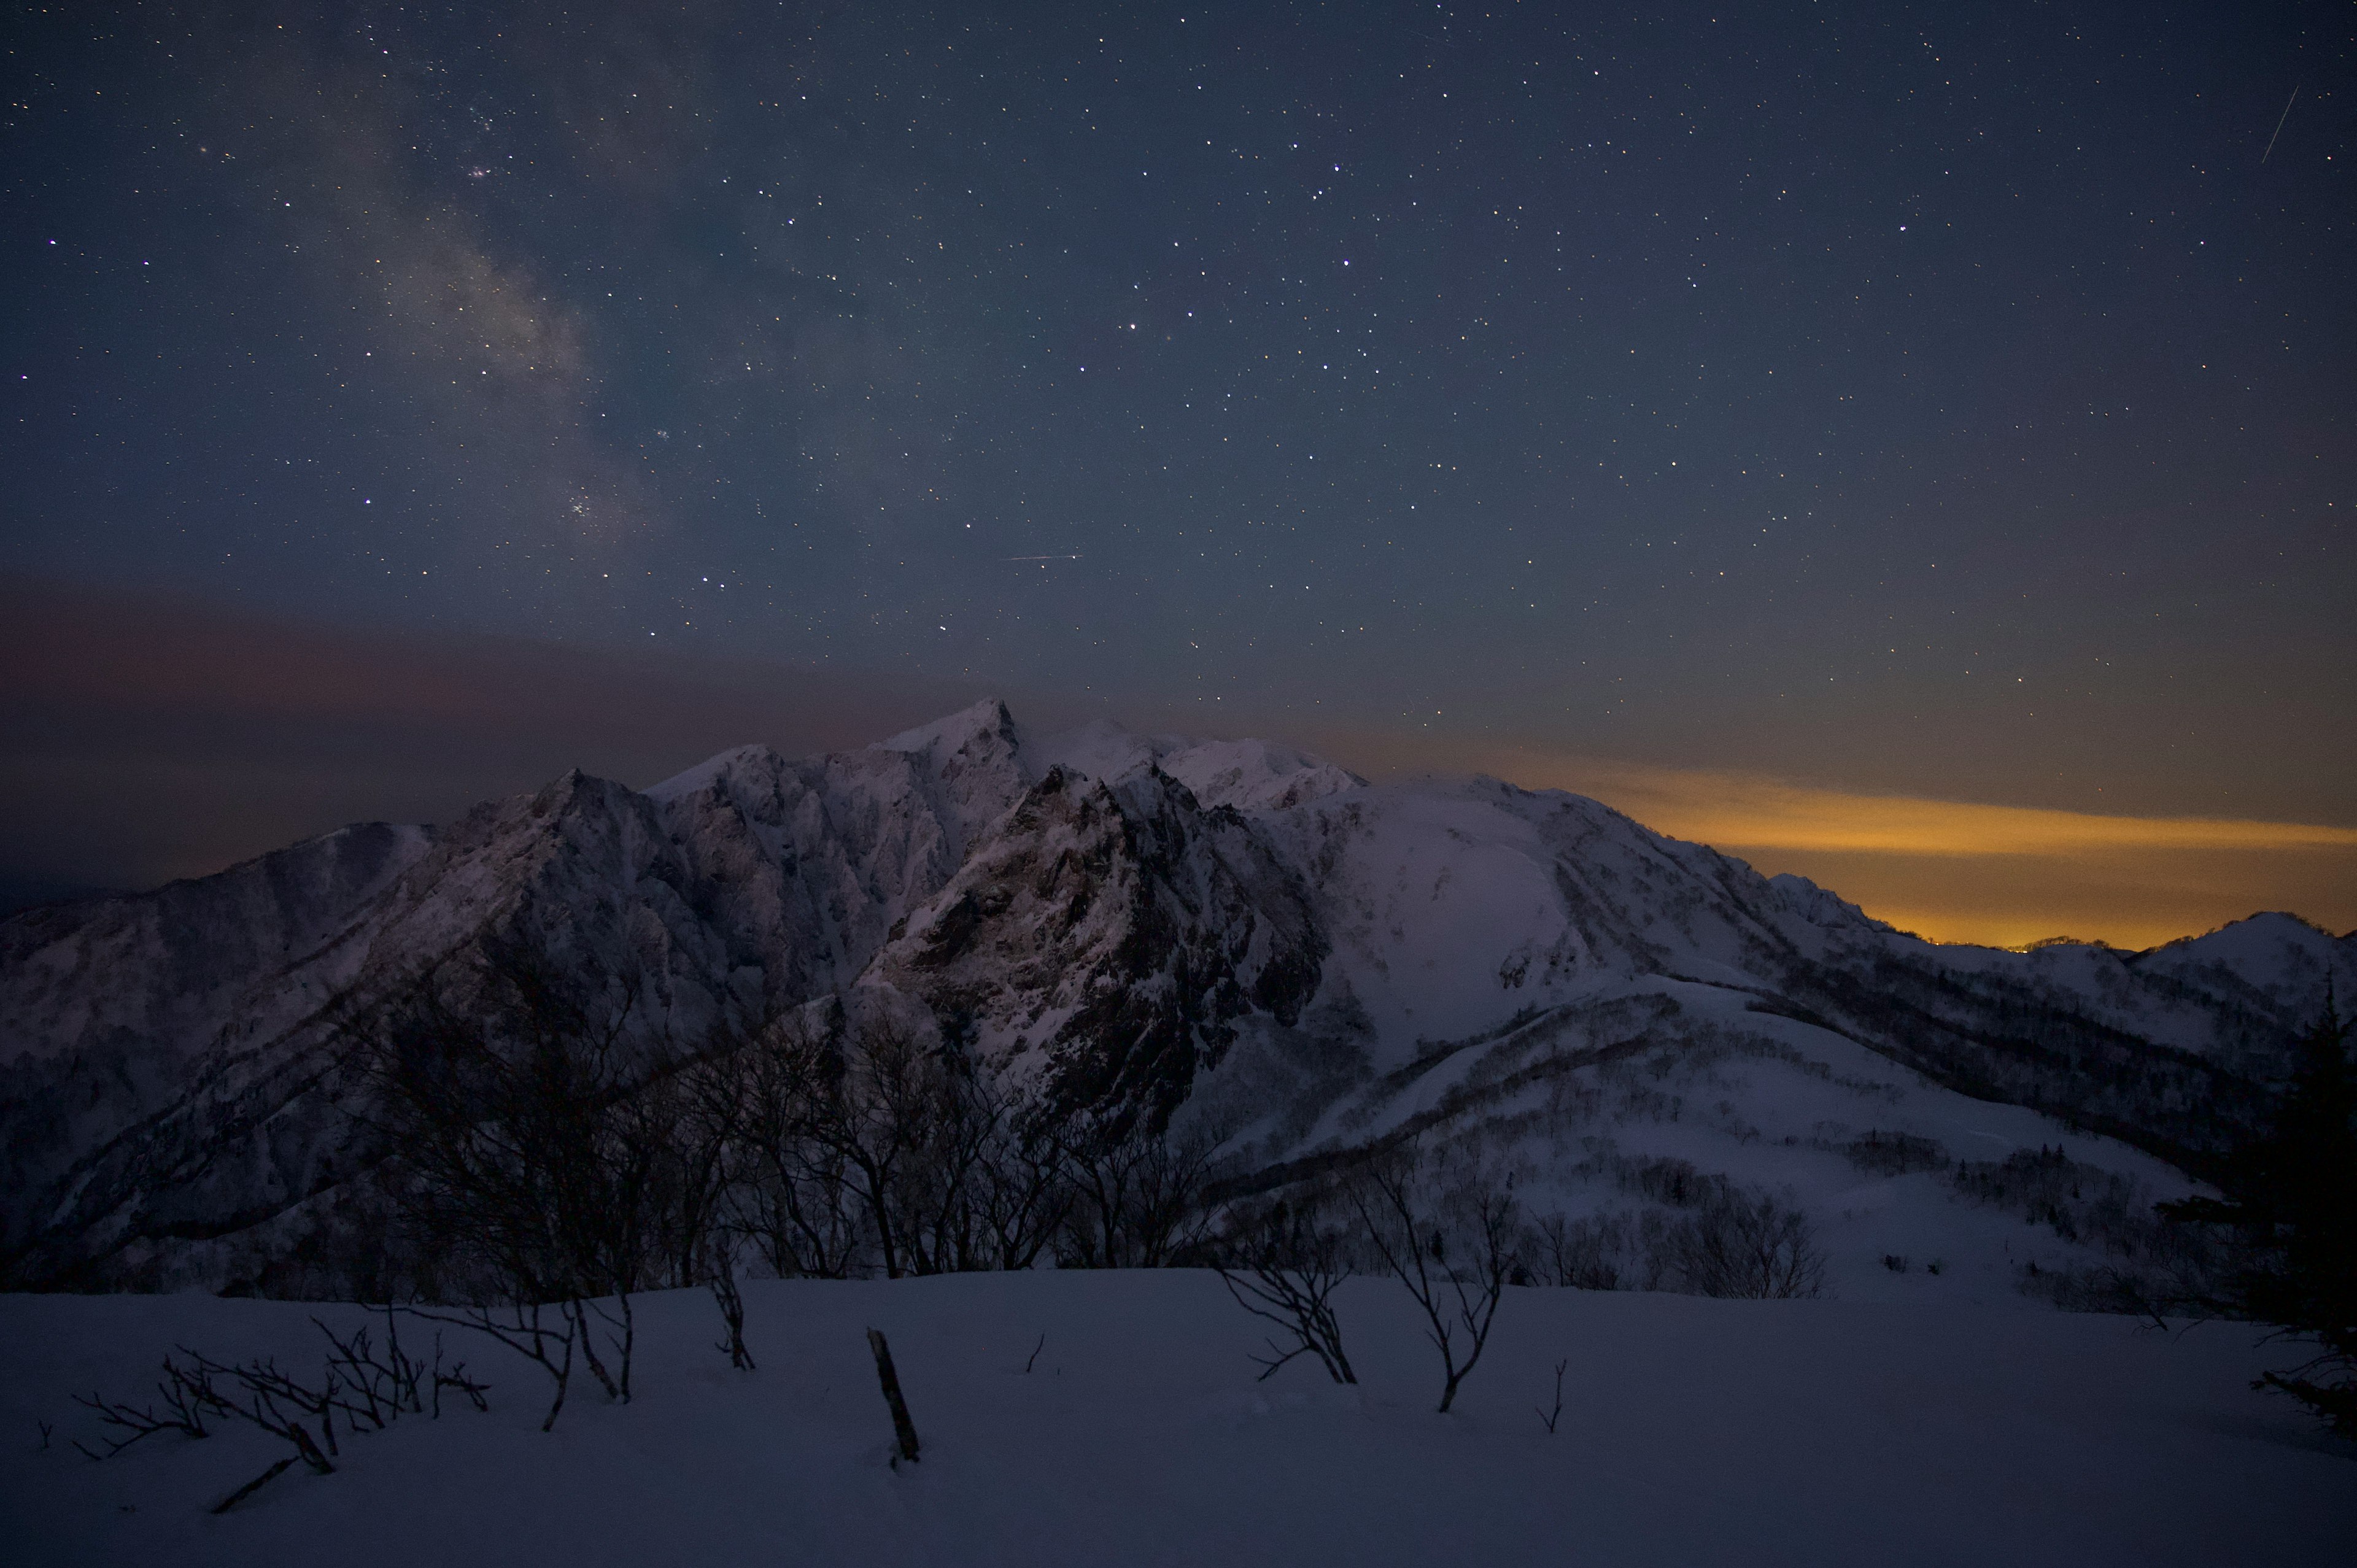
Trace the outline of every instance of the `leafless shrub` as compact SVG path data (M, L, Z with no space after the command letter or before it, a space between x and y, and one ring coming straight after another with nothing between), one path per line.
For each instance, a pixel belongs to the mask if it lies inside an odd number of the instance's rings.
M333 1421L339 1407L340 1380L331 1361L317 1388L281 1371L268 1357L233 1366L220 1363L181 1346L178 1353L187 1362L166 1359L167 1379L194 1391L208 1411L225 1416L234 1415L290 1444L295 1450L226 1498L212 1511L224 1512L299 1461L319 1475L333 1474L338 1449ZM215 1380L224 1380L236 1388L236 1397L215 1392ZM318 1437L313 1437L309 1423L318 1423Z
M479 1411L487 1411L490 1385L469 1375L463 1361L445 1365L439 1333L435 1336L433 1359L428 1363L408 1354L400 1342L399 1323L404 1310L387 1305L382 1308L386 1339L382 1353L375 1348L370 1328L364 1324L342 1337L317 1317L312 1320L330 1345L328 1367L337 1389L335 1407L343 1412L351 1429L382 1430L405 1413L439 1416L441 1394L447 1391L461 1394Z
M1554 1396L1552 1408L1536 1410L1548 1435L1553 1435L1556 1433L1563 1404L1562 1385L1568 1364L1568 1358L1556 1362L1554 1369Z
M1670 1265L1689 1292L1711 1296L1757 1298L1813 1297L1821 1293L1824 1265L1805 1215L1763 1192L1745 1192L1718 1177L1721 1184L1703 1203L1671 1224L1663 1241Z
M404 1413L423 1413L425 1405L419 1387L431 1369L404 1352L399 1339L397 1313L390 1305L383 1309L387 1342L381 1355L372 1344L371 1330L364 1323L341 1337L316 1316L312 1321L331 1346L327 1365L337 1393L336 1402L356 1432L363 1420L380 1431Z
M2003 1161L1959 1163L1947 1178L1959 1195L1980 1204L2013 1212L2032 1225L2045 1225L2061 1240L2100 1250L2105 1256L2102 1264L2024 1269L2019 1281L2022 1291L2068 1310L2110 1312L2182 1311L2215 1297L2219 1282L2243 1264L2244 1240L2212 1226L2171 1224L2156 1214L2151 1188L2140 1179L2073 1160L2059 1146L2016 1150Z
M1635 1193L1654 1202L1679 1208L1693 1208L1706 1200L1724 1178L1705 1175L1691 1161L1672 1157L1639 1157L1615 1160L1616 1183L1625 1191Z
M1594 1290L1652 1290L1660 1287L1663 1267L1655 1249L1664 1226L1656 1211L1635 1214L1623 1210L1570 1219L1560 1214L1548 1214L1535 1225L1528 1251L1530 1266L1539 1281L1560 1286Z
M379 1352L365 1324L341 1336L317 1316L312 1320L329 1346L317 1386L282 1370L271 1357L227 1365L184 1347L165 1359L158 1391L164 1411L130 1406L94 1396L77 1402L98 1412L104 1426L128 1436L102 1435L104 1453L77 1442L74 1446L94 1459L113 1457L145 1436L175 1429L196 1438L209 1435L210 1419L236 1418L279 1437L295 1450L224 1498L212 1511L223 1513L299 1461L321 1475L333 1473L339 1452L335 1428L339 1414L351 1433L382 1430L406 1413L425 1413L428 1390L436 1416L445 1389L459 1391L479 1410L488 1410L488 1385L468 1375L463 1363L444 1368L438 1338L431 1364L410 1356L400 1344L398 1309L384 1307L385 1347Z
M99 1435L104 1452L96 1451L76 1439L71 1445L91 1459L111 1458L146 1437L175 1430L192 1439L210 1435L207 1418L231 1412L226 1402L213 1390L209 1375L184 1366L167 1357L156 1389L163 1411L111 1401L95 1391L87 1398L76 1396L74 1402L97 1413L105 1431Z
M1881 1176L1901 1176L1916 1172L1944 1170L1954 1163L1943 1146L1934 1140L1905 1133L1871 1130L1845 1144L1841 1151L1860 1171Z
M473 1305L444 1309L410 1307L411 1314L430 1321L459 1326L482 1335L540 1367L553 1384L553 1400L541 1425L544 1434L552 1430L565 1402L581 1327L569 1301L552 1308L546 1304L511 1302L497 1305ZM548 1320L552 1309L556 1318L553 1326Z

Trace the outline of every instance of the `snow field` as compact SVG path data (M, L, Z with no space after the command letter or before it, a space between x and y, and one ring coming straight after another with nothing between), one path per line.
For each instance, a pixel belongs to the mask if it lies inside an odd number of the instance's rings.
M201 1442L161 1435L101 1465L65 1446L95 1424L70 1398L95 1388L138 1403L160 1356L183 1342L224 1360L271 1351L290 1369L311 1368L317 1338L305 1305L194 1296L0 1297L0 1505L13 1561L33 1563L615 1564L799 1562L851 1564L2007 1563L2341 1565L2357 1531L2357 1452L2315 1434L2294 1408L2246 1388L2255 1371L2287 1359L2233 1325L2168 1336L2115 1317L1836 1301L1761 1303L1544 1289L1510 1291L1490 1349L1448 1418L1433 1414L1439 1369L1397 1286L1357 1279L1339 1297L1361 1389L1336 1388L1307 1358L1255 1384L1258 1326L1204 1272L1035 1273L866 1283L751 1282L745 1286L757 1372L733 1373L715 1348L718 1316L701 1292L641 1296L638 1401L606 1406L581 1380L554 1435L536 1431L546 1396L535 1369L448 1329L444 1348L496 1384L489 1416L464 1408L346 1440L337 1475L289 1471L226 1517L206 1509L285 1451L274 1439L237 1427ZM920 1465L888 1468L889 1429L862 1330L887 1331L925 1449ZM1559 1433L1541 1427L1557 1359L1568 1359Z

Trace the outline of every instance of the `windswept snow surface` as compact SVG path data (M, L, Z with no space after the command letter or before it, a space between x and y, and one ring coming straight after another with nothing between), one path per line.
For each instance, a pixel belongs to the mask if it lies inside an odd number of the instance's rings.
M201 1442L167 1435L97 1464L66 1446L94 1425L72 1393L137 1394L176 1343L231 1359L273 1351L291 1369L315 1364L309 1307L199 1297L0 1297L1 1509L14 1561L51 1564L333 1563L339 1568L745 1563L1102 1565L1746 1564L2341 1568L2357 1534L2357 1448L2317 1435L2290 1403L2252 1392L2250 1376L2286 1359L2226 1325L2166 1335L2116 1317L1826 1302L1754 1303L1533 1288L1509 1292L1491 1347L1448 1417L1435 1415L1438 1365L1395 1284L1354 1280L1339 1299L1361 1386L1340 1388L1305 1360L1255 1383L1256 1328L1208 1273L1175 1271L952 1276L891 1283L750 1283L746 1291L757 1372L733 1373L710 1345L718 1323L700 1293L640 1297L639 1398L614 1407L579 1386L554 1434L542 1435L539 1374L495 1348L444 1339L497 1383L489 1416L465 1409L345 1439L336 1475L290 1470L225 1517L206 1510L285 1451L276 1441L236 1426ZM886 1330L924 1447L920 1464L888 1468L888 1428L863 1330ZM1556 1360L1566 1360L1558 1432L1543 1430Z

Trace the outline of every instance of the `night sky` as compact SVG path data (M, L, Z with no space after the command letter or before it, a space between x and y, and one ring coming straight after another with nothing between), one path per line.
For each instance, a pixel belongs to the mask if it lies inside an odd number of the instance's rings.
M351 636L559 642L597 659L770 661L801 682L891 679L1325 744L1364 766L1486 767L1535 784L1623 779L1643 800L1777 779L1793 789L2069 812L2306 825L2252 849L2168 919L2215 922L2269 900L2356 922L2357 319L2351 5L1801 5L1607 11L1570 5L468 5L14 7L5 69L1 570L41 595L144 596ZM2056 863L1978 894L1984 935L2115 918L2053 896ZM1895 865L1958 865L1955 844L1874 867L1752 852L1908 908Z

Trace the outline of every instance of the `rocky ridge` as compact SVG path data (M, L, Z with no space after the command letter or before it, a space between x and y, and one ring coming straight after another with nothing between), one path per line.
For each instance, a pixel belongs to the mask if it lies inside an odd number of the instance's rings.
M576 774L439 828L359 825L157 892L31 910L0 923L0 1254L16 1284L231 1283L272 1255L343 1223L378 1152L338 1103L345 1023L433 965L495 943L522 944L562 968L636 977L662 1026L683 1034L828 999L895 1012L1058 1116L1216 1127L1234 1169L1279 1171L1421 1129L1494 1144L1571 1209L1601 1201L1649 1160L1684 1159L1779 1185L1824 1214L1859 1215L1853 1144L1904 1135L1947 1161L2048 1146L2157 1190L2179 1189L2266 1106L2289 1040L2357 945L2277 915L2140 954L2072 944L2020 953L1930 945L1871 919L1823 888L1656 834L1596 801L1488 780L1374 786L1308 755L1265 743L1138 736L1107 725L1038 738L993 701L859 751L791 760L758 746L728 752L643 792ZM1955 1229L1955 1193L1922 1197L1885 1171L1899 1228Z

